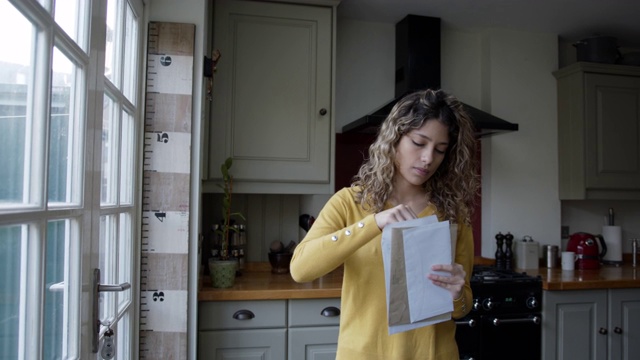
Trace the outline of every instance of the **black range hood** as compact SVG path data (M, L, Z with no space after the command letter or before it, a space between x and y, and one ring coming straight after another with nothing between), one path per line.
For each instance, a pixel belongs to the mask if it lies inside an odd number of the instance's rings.
M394 99L371 113L349 123L342 128L343 133L364 133L373 134L377 132L378 128L390 112L393 106L404 96L417 90L428 88L440 89L441 56L440 51L441 42L440 29L440 18L412 15L408 15L396 25L396 48L395 95ZM463 105L475 124L478 136L483 137L499 133L518 130L518 124L511 123L474 107L463 103Z

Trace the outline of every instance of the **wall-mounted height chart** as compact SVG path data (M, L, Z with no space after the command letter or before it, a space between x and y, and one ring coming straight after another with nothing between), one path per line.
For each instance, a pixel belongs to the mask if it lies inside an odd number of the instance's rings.
M195 24L153 22L149 24L143 174L140 299L140 359L187 359L188 256L192 103L193 63Z

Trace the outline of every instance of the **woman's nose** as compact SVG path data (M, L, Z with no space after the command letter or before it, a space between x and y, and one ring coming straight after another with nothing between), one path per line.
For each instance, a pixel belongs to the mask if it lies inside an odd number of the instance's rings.
M428 149L428 148L424 150L421 155L421 159L424 163L429 164L430 164L433 158L433 149Z

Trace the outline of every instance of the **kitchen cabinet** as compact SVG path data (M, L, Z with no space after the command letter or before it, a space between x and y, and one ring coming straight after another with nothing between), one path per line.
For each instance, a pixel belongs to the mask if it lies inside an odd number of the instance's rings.
M333 155L335 151L334 100L335 24L337 1L323 0L296 3L232 0L215 1L213 33L213 47L221 52L214 76L208 142L208 179L203 184L203 191L216 191L215 181L220 179L220 166L228 156L233 158L234 191L244 193L264 193L327 194L333 192Z
M339 329L340 298L324 299L261 300L251 301L207 301L199 303L199 313L198 358L203 359L216 359L221 358L275 360L324 360L335 359Z
M200 302L198 310L199 314L198 359L225 359L230 358L248 360L281 360L286 358L286 300L270 300L266 301Z
M288 359L293 360L326 360L335 359L336 355L339 330L340 299L312 299L308 300L289 300L289 308Z
M543 313L542 348L543 358L549 360L594 359L627 360L640 358L640 289L611 289L601 290L543 291Z
M559 162L559 192L561 200L601 199L640 199L640 67L579 62L554 72L558 88L558 140Z

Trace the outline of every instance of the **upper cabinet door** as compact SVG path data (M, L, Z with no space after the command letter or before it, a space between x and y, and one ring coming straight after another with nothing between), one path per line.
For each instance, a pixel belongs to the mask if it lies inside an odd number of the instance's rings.
M640 77L632 77L615 75L593 74L585 74L585 83L586 151L586 157L591 160L586 162L587 188L631 190L640 190Z
M575 63L554 73L558 81L558 129L559 169L559 192L561 200L599 199L608 200L640 200L640 67L586 63Z
M312 6L279 3L223 0L215 2L213 48L219 50L221 55L214 74L211 124L209 134L209 179L220 179L220 166L227 157L233 157L234 191L247 192L303 192L299 186L316 185L313 193L332 191L333 115L332 97L333 29L334 7Z

